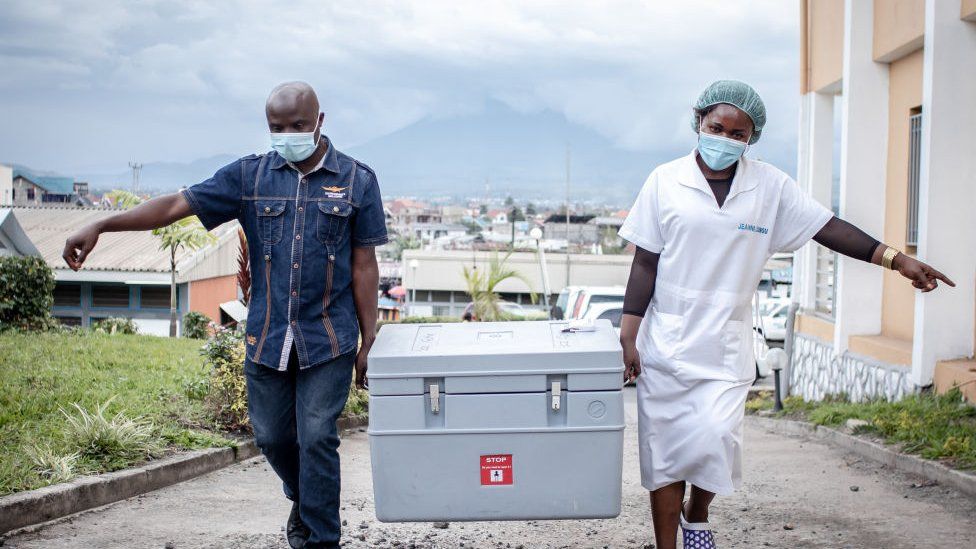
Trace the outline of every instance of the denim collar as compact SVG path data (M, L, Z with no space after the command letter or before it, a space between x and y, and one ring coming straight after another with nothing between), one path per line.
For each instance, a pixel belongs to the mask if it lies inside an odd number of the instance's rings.
M338 174L340 171L336 150L329 139L324 134L319 137L326 142L327 149L322 161L322 167L330 172ZM269 152L270 169L279 169L288 166L288 162L275 151Z

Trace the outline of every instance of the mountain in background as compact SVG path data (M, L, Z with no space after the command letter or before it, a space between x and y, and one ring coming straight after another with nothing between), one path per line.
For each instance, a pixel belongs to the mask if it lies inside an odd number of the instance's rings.
M615 146L609 139L552 111L524 114L495 102L487 104L482 112L451 118L425 118L392 133L348 149L337 143L339 149L368 164L376 171L384 196L450 196L458 198L486 196L486 182L493 198L512 196L521 200L560 199L565 195L567 145L571 155L571 200L592 200L625 206L630 204L652 167L685 151L679 150L657 153L628 151ZM234 160L234 155L219 155L185 164L164 162L144 164L141 175L141 190L170 191L207 179L220 167ZM78 175L77 179L89 181L95 189L130 188L131 172L103 175Z

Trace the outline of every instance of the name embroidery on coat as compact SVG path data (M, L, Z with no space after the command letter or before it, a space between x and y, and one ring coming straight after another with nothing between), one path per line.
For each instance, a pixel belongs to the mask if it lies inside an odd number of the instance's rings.
M743 230L753 232L760 234L768 234L768 228L750 224L740 223L738 226L738 230Z

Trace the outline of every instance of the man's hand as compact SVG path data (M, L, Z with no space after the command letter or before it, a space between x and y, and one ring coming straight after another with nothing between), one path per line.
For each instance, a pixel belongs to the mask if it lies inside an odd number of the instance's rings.
M956 284L943 274L927 264L917 260L903 253L899 253L893 260L893 265L894 269L906 278L912 281L912 286L924 292L928 292L937 288L939 279L954 288Z
M626 340L622 339L621 342L623 350L623 362L625 367L624 378L625 382L630 382L635 380L641 373L641 366L639 353L633 340Z
M368 344L364 341L357 354L355 364L355 382L358 389L366 389L366 376L368 368L367 359L368 354L371 347L371 342Z
M70 268L75 271L81 268L87 257L97 243L101 231L97 225L93 224L85 227L80 230L67 239L62 256L65 261Z

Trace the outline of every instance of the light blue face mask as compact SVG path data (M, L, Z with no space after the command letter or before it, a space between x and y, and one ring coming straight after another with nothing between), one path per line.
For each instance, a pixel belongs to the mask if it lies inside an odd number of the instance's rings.
M315 130L311 132L291 133L270 133L272 149L279 153L282 157L291 162L300 162L311 156L317 148L318 144L314 138Z
M707 166L713 170L718 171L726 169L738 160L743 155L748 145L744 142L710 134L700 130L699 137L698 151L700 156Z

